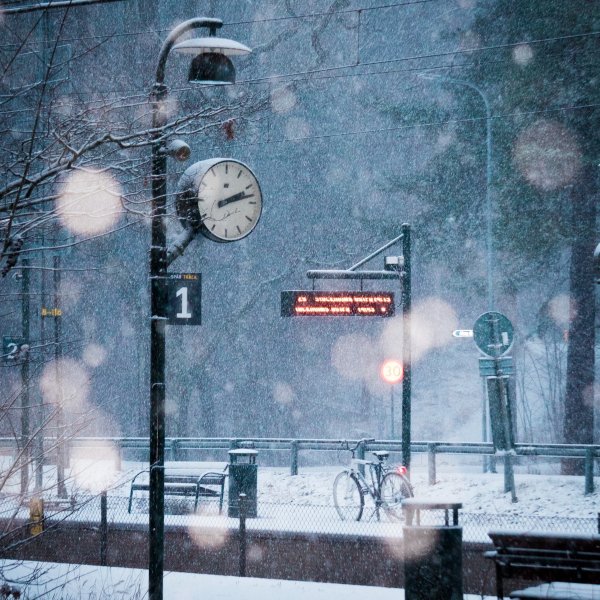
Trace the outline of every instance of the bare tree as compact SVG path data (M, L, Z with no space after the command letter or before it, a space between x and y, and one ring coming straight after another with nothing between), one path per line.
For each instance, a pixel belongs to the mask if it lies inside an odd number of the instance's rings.
M11 383L0 390L0 436L11 446L0 467L0 495L6 498L0 540L9 544L14 527L31 494L68 498L72 491L64 471L68 462L66 448L70 439L88 430L99 418L97 407L74 408L71 399L78 391L68 388L64 371L74 368L69 356L79 352L86 340L69 338L60 330L60 275L66 270L61 255L68 248L76 252L124 229L150 222L150 145L183 137L189 140L199 135L224 135L229 138L265 106L265 96L249 93L233 97L212 92L200 93L203 102L188 105L185 89L176 97L185 111L165 103L166 124L155 130L151 125L151 104L147 93L130 92L122 94L94 89L93 80L86 88L63 94L64 72L77 69L80 60L101 50L107 39L94 43L77 56L62 51L69 12L69 7L51 13L57 34L39 51L32 40L36 29L48 15L48 9L41 11L31 26L16 23L10 31L15 43L0 51L0 71L4 75L0 89L0 158L5 176L0 182L0 308L3 322L22 326L17 346L18 356L1 356L3 380ZM20 81L15 68L29 54L43 65L40 77L33 82ZM86 272L94 269L100 261L83 255L78 268ZM42 476L44 463L56 465L56 477L45 481ZM178 222L173 200L169 196L171 222ZM53 306L46 310L41 302L53 296ZM35 276L39 285L33 292L28 281ZM33 324L40 324L40 333L31 334ZM30 303L48 312L30 311ZM70 259L71 269L78 259Z

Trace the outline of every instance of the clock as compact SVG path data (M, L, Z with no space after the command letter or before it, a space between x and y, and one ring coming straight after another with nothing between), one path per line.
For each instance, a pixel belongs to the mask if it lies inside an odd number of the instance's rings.
M219 242L230 242L240 240L252 232L260 219L262 208L262 194L257 178L248 166L236 160L227 158L214 158L195 163L186 170L180 180L176 203L177 212L184 226L199 231L211 240Z

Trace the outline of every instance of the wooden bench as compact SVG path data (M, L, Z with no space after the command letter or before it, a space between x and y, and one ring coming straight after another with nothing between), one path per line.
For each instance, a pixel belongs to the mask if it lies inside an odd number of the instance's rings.
M175 496L194 497L194 512L197 511L198 504L200 497L219 497L219 515L222 512L227 466L221 471L209 471L199 472L195 469L188 472L177 468L166 468L164 478L164 496ZM131 513L134 492L139 491L149 492L150 486L148 468L136 474L131 483L128 507L128 512Z
M544 582L544 584L512 592L510 598L518 599L587 600L600 600L600 580L600 535L578 535L566 534L505 532L495 531L488 534L496 549L483 555L495 561L496 573L497 599L504 598L503 580L512 578L527 579Z

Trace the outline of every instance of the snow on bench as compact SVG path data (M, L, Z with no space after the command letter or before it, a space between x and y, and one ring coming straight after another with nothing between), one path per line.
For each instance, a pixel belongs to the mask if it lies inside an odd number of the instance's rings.
M224 488L228 465L224 464L220 471L214 470L208 470L198 465L184 465L180 466L166 465L164 477L164 496L187 496L194 497L194 511L197 510L198 502L201 497L219 497L219 513L221 515L224 497ZM134 492L150 492L149 469L145 469L136 474L131 483L128 507L128 512L131 513Z

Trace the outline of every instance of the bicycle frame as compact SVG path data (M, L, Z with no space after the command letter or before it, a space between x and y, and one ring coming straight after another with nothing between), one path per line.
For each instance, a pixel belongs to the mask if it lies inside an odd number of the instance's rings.
M389 455L388 451L373 451L376 461L364 460L364 446L373 440L360 440L354 447L349 447L347 443L345 449L351 452L352 458L349 466L337 475L333 485L334 504L340 517L345 520L350 516L351 520L360 520L365 506L365 499L369 498L373 500L371 517L375 515L379 522L380 512L382 508L388 516L393 515L396 521L402 517L397 513L403 498L413 496L412 488L406 476L407 469L403 466L391 466L386 462ZM361 445L360 458L356 458L355 454Z
M375 502L377 510L382 505L381 494L381 484L384 476L389 469L382 460L377 462L353 458L349 470L357 478L361 485L363 493L369 493ZM357 466L362 465L368 467L370 478L370 483L365 476Z

